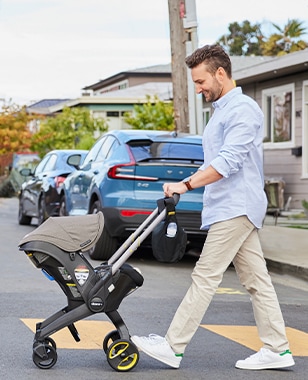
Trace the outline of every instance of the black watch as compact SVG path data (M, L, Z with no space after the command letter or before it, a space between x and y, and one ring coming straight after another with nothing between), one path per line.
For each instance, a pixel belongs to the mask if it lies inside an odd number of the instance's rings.
M192 191L193 189L190 183L191 181L191 177L188 177L190 178L184 180L183 182L186 186L188 190L188 191Z

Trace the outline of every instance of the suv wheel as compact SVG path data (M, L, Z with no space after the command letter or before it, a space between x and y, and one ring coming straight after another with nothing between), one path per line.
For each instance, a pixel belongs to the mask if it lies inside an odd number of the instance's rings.
M18 221L20 225L30 225L31 223L32 217L28 216L23 213L23 205L21 200L19 200L19 206L18 217Z
M66 196L62 195L60 201L59 217L60 216L67 216L68 214L66 208L66 204L65 197Z
M94 260L100 260L105 261L109 259L113 254L116 250L117 246L117 239L111 237L106 228L104 228L102 233L96 244L93 248L88 251L90 258ZM91 208L90 213L93 214L103 210L102 209L102 208L99 201L95 201L97 202L94 202Z
M45 203L44 198L42 195L39 201L38 212L38 225L41 225L47 218Z

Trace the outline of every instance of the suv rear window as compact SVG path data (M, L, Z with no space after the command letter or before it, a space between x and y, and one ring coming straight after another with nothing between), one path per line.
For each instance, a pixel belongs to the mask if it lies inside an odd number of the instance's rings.
M136 162L143 162L166 161L187 162L192 163L203 164L203 154L202 145L185 143L175 142L161 142L143 141L139 142L135 141L133 143L129 143L131 150Z

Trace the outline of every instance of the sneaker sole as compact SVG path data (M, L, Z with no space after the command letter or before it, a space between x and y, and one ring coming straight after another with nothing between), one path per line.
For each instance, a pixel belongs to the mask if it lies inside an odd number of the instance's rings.
M139 350L140 350L149 356L169 366L173 368L178 369L180 365L180 363L178 363L172 362L167 359L160 357L159 357L151 352L146 350L147 349L142 348L142 344L138 344L140 343L139 340L133 337L131 337L132 342L137 346Z
M274 369L278 369L290 367L295 365L295 363L293 359L290 359L290 360L283 362L275 362L277 363L258 365L252 366L248 364L247 365L243 364L238 364L236 363L235 367L239 369L255 370Z

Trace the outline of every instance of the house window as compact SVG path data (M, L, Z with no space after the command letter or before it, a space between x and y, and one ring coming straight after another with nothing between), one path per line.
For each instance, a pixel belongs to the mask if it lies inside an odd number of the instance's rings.
M106 116L109 117L119 117L119 111L107 111Z
M292 145L294 125L294 86L292 83L291 85L281 86L262 91L262 105L264 113L264 139L265 147L288 147Z
M302 96L303 102L302 111L303 109L302 116L302 149L303 154L302 167L302 177L306 179L308 178L308 80L303 82L303 87Z
M204 128L207 124L211 116L211 108L203 108L203 126Z

